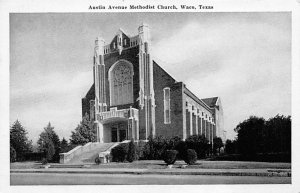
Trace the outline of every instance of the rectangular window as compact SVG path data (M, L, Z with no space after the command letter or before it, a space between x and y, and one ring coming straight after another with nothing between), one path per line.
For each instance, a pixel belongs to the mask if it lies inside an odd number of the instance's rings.
M165 124L169 124L171 123L170 108L170 88L166 87L168 88L164 88L164 122Z

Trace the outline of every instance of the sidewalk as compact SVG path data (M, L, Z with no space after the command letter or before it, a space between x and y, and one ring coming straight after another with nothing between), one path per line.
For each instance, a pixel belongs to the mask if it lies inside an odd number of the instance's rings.
M98 174L122 174L145 175L149 174L168 175L205 175L228 176L267 176L272 177L270 176L283 177L291 177L291 169L185 169L176 168L170 169L144 169L122 168L99 168L95 169L87 168L50 168L46 169L42 168L40 169L11 169L10 172L13 173L67 173Z

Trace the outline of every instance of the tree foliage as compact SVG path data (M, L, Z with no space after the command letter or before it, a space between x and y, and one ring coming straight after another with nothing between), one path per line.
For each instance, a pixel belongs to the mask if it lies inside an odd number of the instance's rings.
M219 137L215 137L213 140L213 149L214 147L213 151L216 152L220 153L220 149L224 146L222 139Z
M11 146L10 147L10 161L11 163L16 161L16 153L15 149Z
M10 150L14 151L12 150L14 149L16 154L16 160L19 161L23 160L23 157L25 153L33 151L32 150L32 141L28 139L27 135L28 133L18 120L16 120L10 129L10 147L14 148L13 149Z
M289 116L278 115L274 117L269 119L266 123L266 130L264 134L265 140L265 146L264 151L273 153L276 152L282 152L291 153L291 117Z
M259 153L291 153L291 117L289 116L278 115L266 121L262 118L252 116L248 119L238 124L235 130L238 134L236 144L238 152L245 155L253 155Z
M60 145L60 141L58 136L54 130L54 127L52 127L50 121L47 126L48 127L45 127L43 132L40 134L37 144L38 142L38 147L39 151L44 152L45 152L47 161L52 161L57 162L59 161Z
M250 154L248 155L255 154L260 149L262 148L262 136L265 125L265 120L266 119L253 116L250 117L250 118L238 124L235 130L238 134L238 141L237 139L238 151L242 154Z
M69 145L66 139L64 138L63 138L60 143L61 151L61 153L64 153L69 151Z
M235 154L236 152L237 147L236 146L236 140L228 140L230 139L226 140L225 147L225 153L228 154Z
M75 131L72 131L70 142L73 144L79 145L83 145L89 142L95 142L96 140L96 128L94 128L93 123L93 122L89 120L89 117L87 113L83 118L79 125L76 127Z

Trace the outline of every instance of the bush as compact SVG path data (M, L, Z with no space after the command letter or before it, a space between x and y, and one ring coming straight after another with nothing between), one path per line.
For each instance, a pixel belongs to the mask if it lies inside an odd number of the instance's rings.
M194 149L196 151L198 159L199 158L204 158L209 150L210 149L210 145L208 144L208 140L206 139L204 135L193 135L189 137L188 137L185 142L187 147L187 149Z
M139 141L136 145L136 157L137 155L136 159L146 160L144 159L146 159L145 154L146 151L148 151L144 148L146 148L146 145L147 143L143 141Z
M195 164L197 160L197 154L195 150L193 149L187 149L186 154L184 161L189 165Z
M126 159L128 151L128 143L122 143L112 149L111 151L112 161L115 162L124 162Z
M25 161L40 161L44 158L46 157L46 153L44 152L27 152L29 153L25 153L23 154L24 160Z
M95 162L98 166L101 162L101 161L99 157L97 157L95 158Z
M15 150L11 145L10 148L10 161L11 163L16 161L17 155Z
M187 146L185 142L183 141L179 141L176 145L174 149L178 151L178 153L177 158L180 159L184 160L186 154L187 148Z
M177 147L179 143L183 142L181 138L177 136L175 136L171 138L169 139L170 140L166 139L166 148L167 150L171 150L176 149L176 145Z
M166 149L168 142L168 140L162 136L157 136L153 138L154 137L150 136L147 143L144 147L143 152L144 159L153 160L158 160L162 159L162 155L163 153Z
M133 140L131 140L128 146L127 161L130 162L134 162L132 161L136 160L137 155L136 154L136 145L135 145Z
M44 165L48 164L48 160L45 158L42 159L42 164Z
M167 165L174 164L176 161L176 157L178 153L176 150L166 150L163 155L163 159Z

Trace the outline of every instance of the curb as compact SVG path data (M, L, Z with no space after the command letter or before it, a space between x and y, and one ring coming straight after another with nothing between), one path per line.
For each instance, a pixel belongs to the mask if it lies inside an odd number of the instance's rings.
M159 175L205 175L226 176L255 176L276 177L291 177L291 172L203 172L199 171L191 172L169 171L102 171L104 170L100 171L90 170L92 171L85 170L81 171L71 170L67 171L57 170L50 170L46 169L48 170L11 170L10 173L59 173L66 174L64 173L77 174L123 174L144 175L154 174Z

